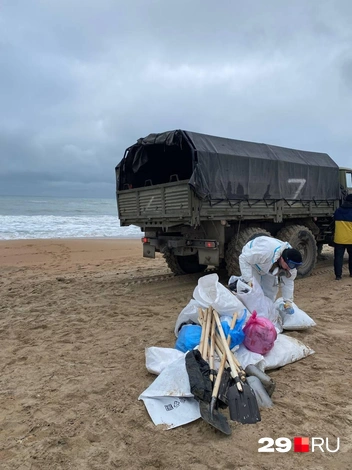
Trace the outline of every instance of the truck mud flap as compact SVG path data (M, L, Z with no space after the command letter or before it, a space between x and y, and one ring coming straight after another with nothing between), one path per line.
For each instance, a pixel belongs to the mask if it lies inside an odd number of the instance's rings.
M199 263L205 265L209 265L218 266L219 264L219 249L211 249L203 248L205 249L198 248L198 251Z
M155 246L153 246L148 243L144 243L143 246L143 257L151 258L155 258Z

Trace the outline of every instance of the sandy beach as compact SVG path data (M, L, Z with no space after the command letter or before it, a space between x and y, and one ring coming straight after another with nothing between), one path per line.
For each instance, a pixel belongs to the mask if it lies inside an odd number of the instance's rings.
M155 427L138 395L156 378L145 369L145 348L149 346L174 347L174 327L178 314L191 298L199 275L173 276L159 254L155 260L143 259L141 240L105 239L72 240L29 240L0 242L0 469L5 470L48 469L52 470L163 469L249 469L349 469L352 451L351 428L352 423L351 318L352 305L351 294L352 282L345 263L343 281L334 281L332 250L325 251L326 260L319 261L312 276L295 281L295 302L318 323L313 329L289 334L316 350L314 355L269 373L276 381L273 409L262 410L262 421L256 425L232 424L232 437L223 436L202 420L168 431ZM258 453L258 439L295 436L328 438L332 447L336 447L336 439L340 437L340 450L335 453L317 451L313 453ZM228 281L225 273L218 273L222 282Z

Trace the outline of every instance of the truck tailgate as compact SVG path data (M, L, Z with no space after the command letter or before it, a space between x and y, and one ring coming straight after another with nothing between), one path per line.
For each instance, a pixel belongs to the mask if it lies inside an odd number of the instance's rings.
M192 198L192 194L187 181L182 181L134 189L130 189L117 192L117 198L118 210L121 226L131 225L132 224L142 226L152 223L164 225L166 221L169 223L183 223L191 218Z

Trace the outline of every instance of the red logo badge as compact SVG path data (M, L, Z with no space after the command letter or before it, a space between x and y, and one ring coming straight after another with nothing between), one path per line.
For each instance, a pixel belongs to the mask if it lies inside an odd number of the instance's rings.
M309 452L309 438L307 437L294 437L294 452Z

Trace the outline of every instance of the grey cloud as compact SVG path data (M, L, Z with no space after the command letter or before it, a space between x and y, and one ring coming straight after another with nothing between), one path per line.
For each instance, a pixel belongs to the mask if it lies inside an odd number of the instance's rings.
M87 0L84 4L70 0L55 2L28 0L19 7L17 2L6 0L2 8L0 23L0 193L68 192L87 196L87 192L109 196L114 194L114 167L122 157L126 147L148 133L180 128L241 139L327 152L342 166L352 166L350 126L351 118L351 29L352 5L349 1L293 2L278 0L239 2L225 2L221 5L210 0L146 1Z

